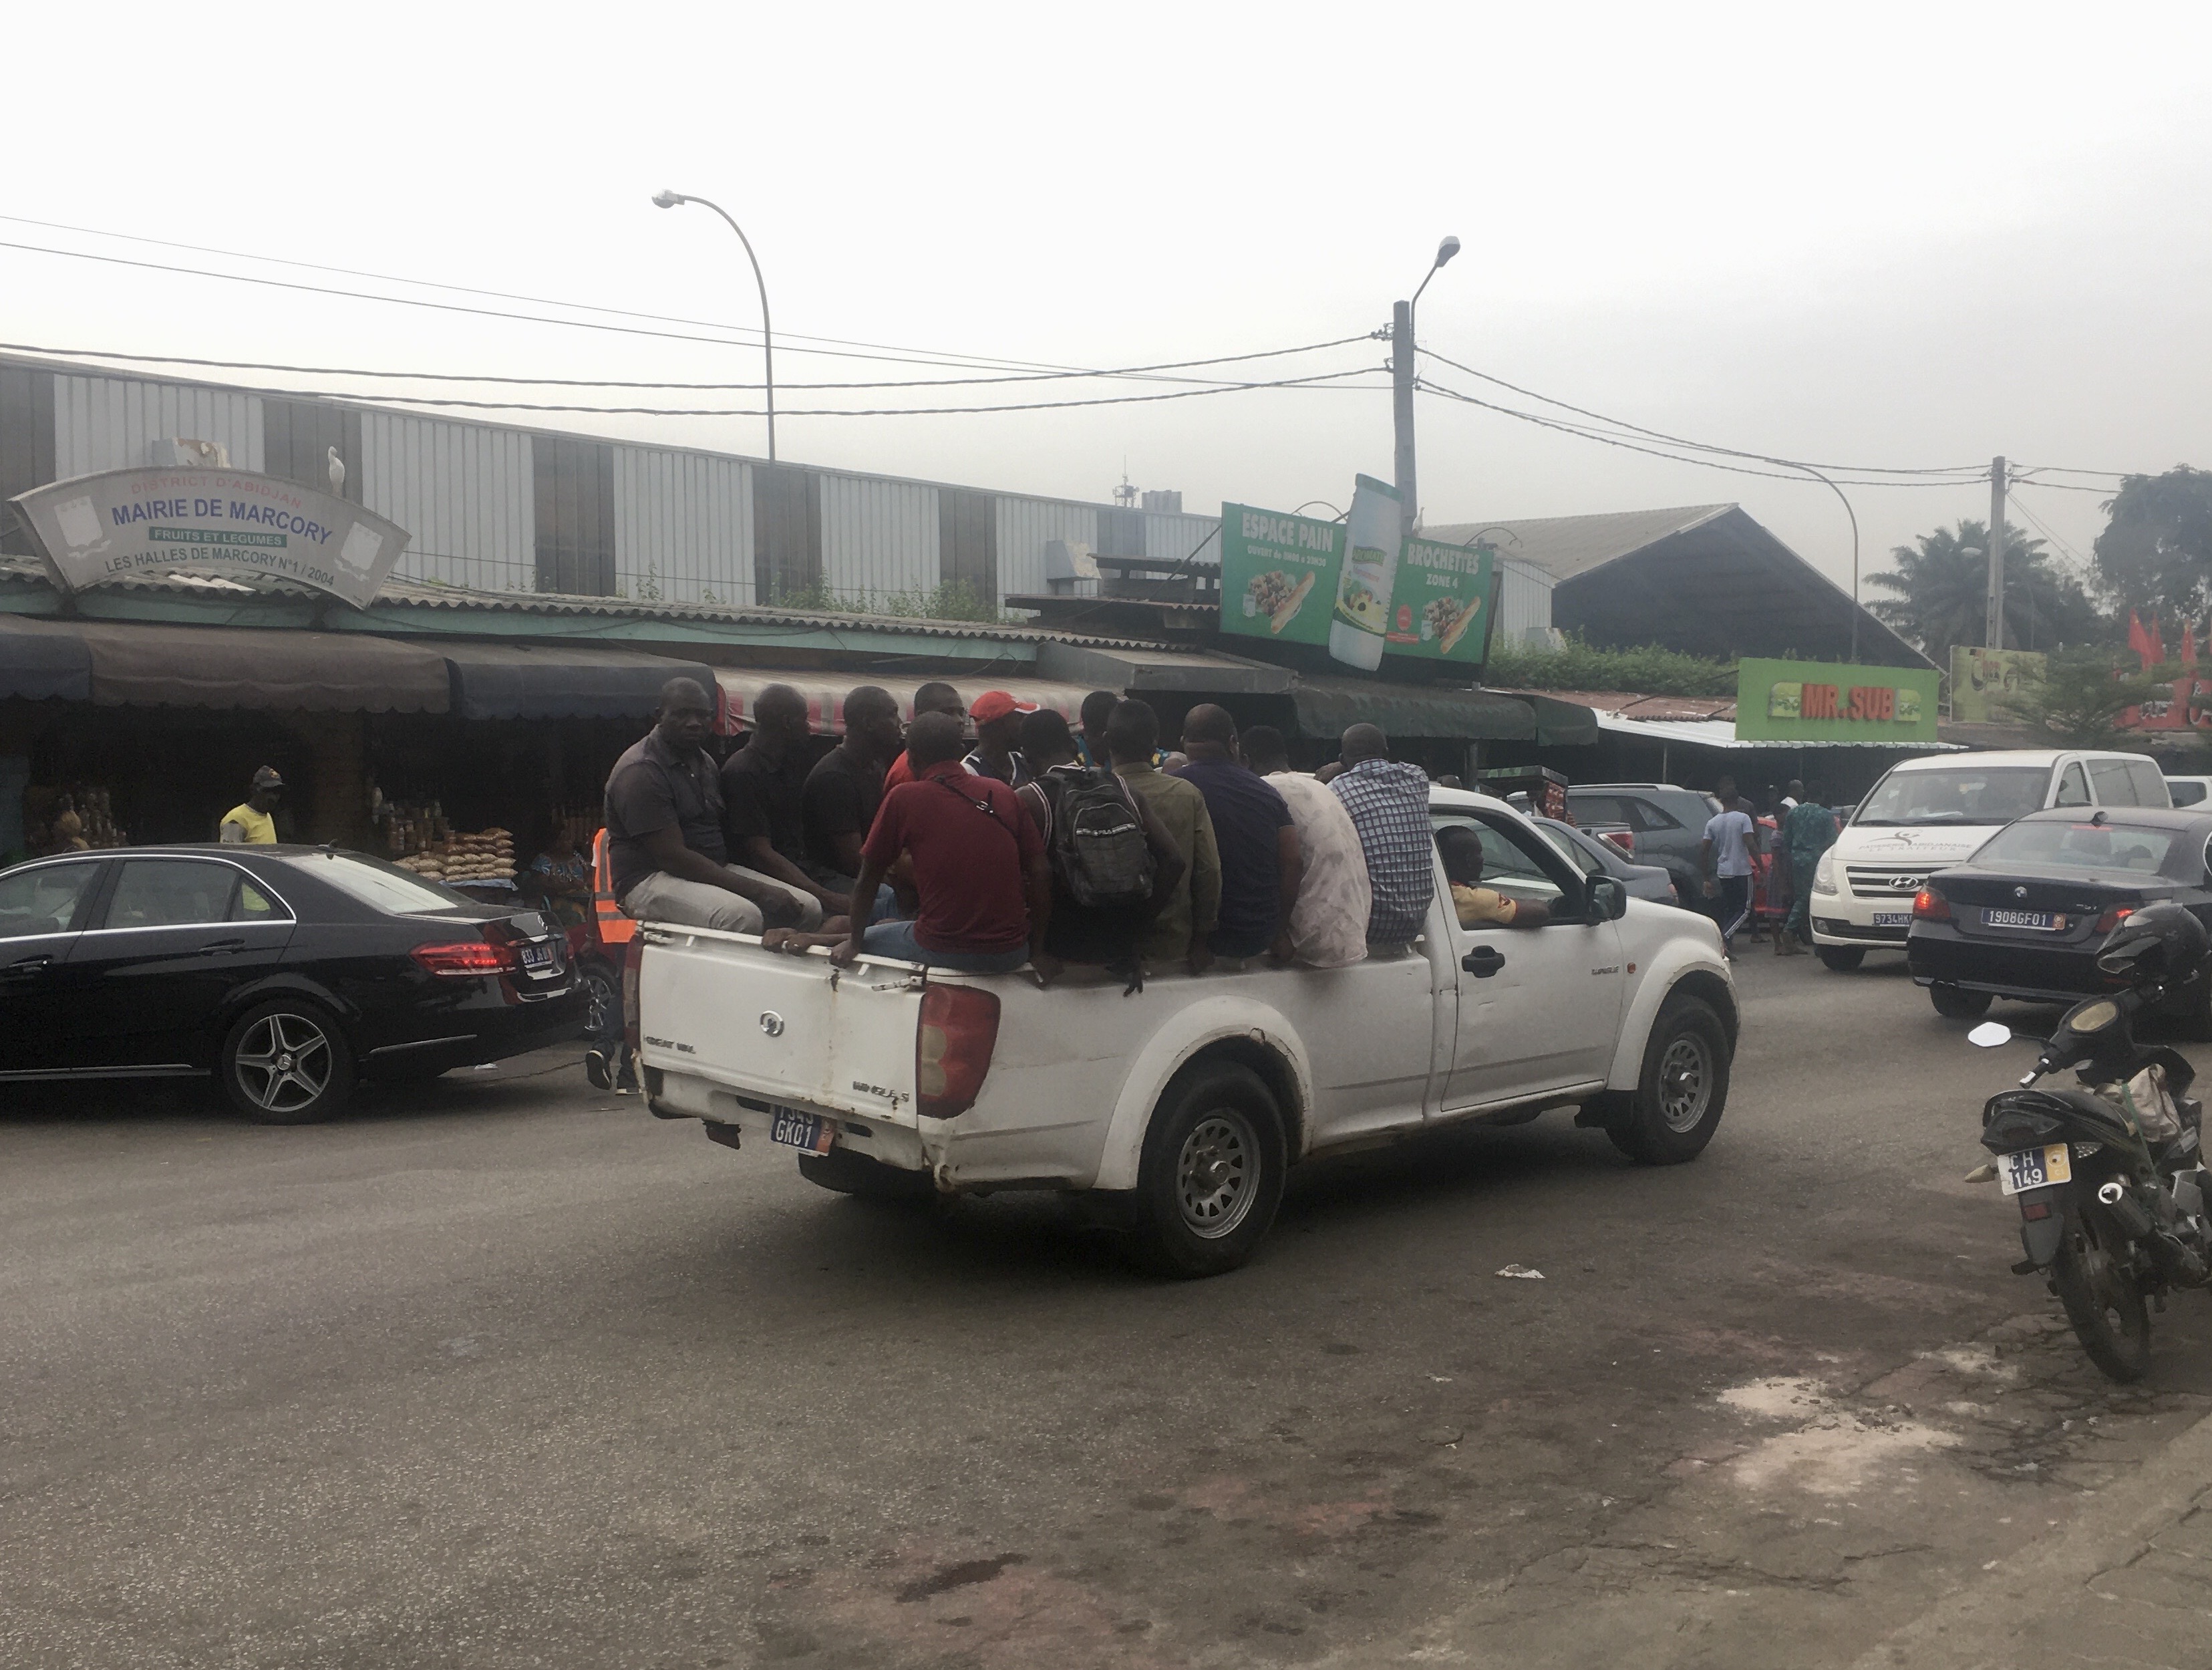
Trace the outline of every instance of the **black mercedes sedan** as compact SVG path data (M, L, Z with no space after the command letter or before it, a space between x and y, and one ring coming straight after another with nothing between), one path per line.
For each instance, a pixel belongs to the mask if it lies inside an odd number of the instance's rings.
M580 1032L585 1003L558 928L532 910L486 905L375 858L328 847L210 845L123 849L40 858L0 871L0 1081L214 1076L226 1098L246 1117L270 1124L307 1123L337 1113L360 1080L410 1080L525 1051Z
M2069 1003L2114 984L2094 967L2095 954L2110 931L2131 911L2162 899L2179 902L2212 926L2212 881L2208 881L2208 843L2212 843L2212 807L2170 809L2129 807L2097 810L2075 807L2036 812L2000 829L1969 860L1932 875L1916 896L1905 951L1911 972L1942 1015L1965 1018L1983 1014L1995 997ZM2212 979L2200 978L2175 990L2167 1005L2197 1038L2212 1038Z

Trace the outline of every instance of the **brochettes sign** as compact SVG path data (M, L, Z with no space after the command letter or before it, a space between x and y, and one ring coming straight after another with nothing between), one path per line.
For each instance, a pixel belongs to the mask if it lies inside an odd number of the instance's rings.
M323 591L363 608L373 600L411 538L404 529L357 505L278 478L229 469L160 467L118 470L83 476L40 487L9 501L57 584L70 593L135 576L184 568L244 577L279 579Z

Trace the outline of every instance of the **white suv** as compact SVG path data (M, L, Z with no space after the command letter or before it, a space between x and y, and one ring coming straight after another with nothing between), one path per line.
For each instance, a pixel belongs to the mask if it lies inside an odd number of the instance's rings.
M1905 761L1893 767L1859 803L1838 840L1820 861L1813 883L1810 917L1816 951L1831 970L1855 969L1869 949L1905 950L1914 897L1931 873L1968 859L1994 832L2021 816L2051 807L2170 806L2166 783L2155 762L2144 755L2065 751L2011 751L1936 756Z

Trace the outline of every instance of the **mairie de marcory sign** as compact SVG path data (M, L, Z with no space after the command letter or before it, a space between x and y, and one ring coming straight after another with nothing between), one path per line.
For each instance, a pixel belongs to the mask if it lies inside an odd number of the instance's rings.
M174 569L283 580L324 591L363 608L374 600L411 537L405 530L356 504L278 478L224 468L161 466L125 469L86 475L40 487L9 501L57 584L71 594L106 582Z

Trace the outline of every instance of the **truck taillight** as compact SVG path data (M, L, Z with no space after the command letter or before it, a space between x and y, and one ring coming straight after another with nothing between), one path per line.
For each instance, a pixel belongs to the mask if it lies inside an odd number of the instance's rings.
M1952 920L1952 912L1947 900L1932 888L1923 887L1916 893L1912 913L1916 920L1937 922Z
M1626 856L1632 859L1636 850L1634 832L1627 830L1603 832L1601 838L1615 846Z
M416 964L434 975L460 977L487 976L520 972L520 954L513 946L478 940L419 945L410 953Z
M931 984L922 997L916 1047L917 1106L921 1115L939 1119L952 1117L974 1106L989 1068L1000 1016L1000 1001L994 993L965 986Z

